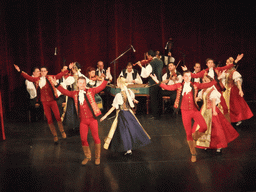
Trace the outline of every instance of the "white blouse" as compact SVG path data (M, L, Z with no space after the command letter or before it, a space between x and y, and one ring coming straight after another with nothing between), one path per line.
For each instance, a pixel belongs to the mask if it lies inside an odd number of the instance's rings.
M211 93L209 99L211 100L216 99L215 102L216 105L220 103L220 99L221 95L217 90L215 87L216 86L213 86L207 89L208 90L214 88L214 89ZM202 90L198 93L198 97L202 99L203 97L202 93L203 95L203 90ZM204 95L207 94L205 90Z
M113 101L112 106L116 108L117 109L119 109L119 105L122 105L124 103L123 98L121 94L122 93L117 93ZM128 91L130 94L132 100L134 100L135 96L135 95L129 88Z

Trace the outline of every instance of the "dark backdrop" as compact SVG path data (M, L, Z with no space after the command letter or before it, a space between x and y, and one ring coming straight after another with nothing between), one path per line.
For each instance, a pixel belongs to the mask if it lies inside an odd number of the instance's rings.
M117 77L128 61L136 62L143 59L145 52L150 49L159 50L163 53L166 42L170 37L174 38L174 45L173 54L177 61L186 55L186 64L191 70L195 62L200 62L205 69L205 59L209 57L213 58L224 65L227 58L231 56L235 57L239 53L244 53L245 55L239 66L238 71L243 75L244 81L243 86L246 100L252 100L256 99L255 88L255 5L242 2L224 3L224 1L166 1L162 0L152 2L144 0L137 1L131 0L100 1L96 0L89 1L37 0L9 0L0 2L0 62L1 88L6 115L15 111L25 110L27 97L23 78L13 69L13 63L18 64L22 69L30 74L31 68L35 66L48 66L50 74L55 74L59 72L65 59L67 64L73 61L77 61L82 64L83 74L88 66L96 66L97 60L103 60L106 66L120 54L129 48L130 43L135 47L136 53L130 51L119 60L116 65L116 71ZM58 55L54 56L55 46L58 50ZM114 72L113 65L111 65L112 75Z

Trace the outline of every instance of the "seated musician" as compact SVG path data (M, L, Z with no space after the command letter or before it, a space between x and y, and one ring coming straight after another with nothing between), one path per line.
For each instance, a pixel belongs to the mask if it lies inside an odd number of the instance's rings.
M143 83L141 78L137 70L132 68L134 67L133 66L131 62L127 62L129 63L127 64L126 69L123 69L120 74L119 77L123 76L126 80L126 83L131 84L141 84Z
M176 70L176 65L172 62L168 64L167 72L162 76L162 83L166 84L167 85L172 85L178 83L182 83L182 77L181 73ZM170 96L170 100L171 102L169 106L173 106L173 104L176 98L176 91L174 91L162 90L162 95L165 96Z
M103 61L98 61L97 64L97 68L95 72L96 76L97 76L97 80L96 87L100 85L101 85L102 81L103 82L106 75L106 70L104 69L104 65ZM111 83L112 79L113 79L111 74L109 75L109 79L108 83Z

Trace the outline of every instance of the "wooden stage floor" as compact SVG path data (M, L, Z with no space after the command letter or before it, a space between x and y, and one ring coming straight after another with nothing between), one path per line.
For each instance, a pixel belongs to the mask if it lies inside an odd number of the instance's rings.
M46 121L42 121L33 123L6 121L5 123L6 141L0 141L0 191L43 191L47 192L52 191L56 192L61 191L91 191L95 192L100 191L129 191L133 192L142 191L152 192L157 191L201 191L205 192L218 191L256 191L256 120L255 116L249 120L245 121L238 127L234 126L240 135L237 139L230 143L227 148L223 149L222 155L216 155L215 150L203 150L197 149L198 154L196 163L191 163L189 149L186 141L180 114L175 117L169 113L163 115L161 120L151 120L148 115L138 114L138 118L152 139L152 144L134 151L132 156L125 156L120 153L112 153L102 149L101 166L95 166L92 160L85 167L80 164L84 157L81 145L80 138L78 134L69 137L65 140L60 139L58 146L53 144L53 140L48 127ZM113 119L99 123L99 132L102 143L108 132ZM256 102L248 102L255 115L256 113ZM92 151L94 155L94 145L91 135L89 134L89 141Z

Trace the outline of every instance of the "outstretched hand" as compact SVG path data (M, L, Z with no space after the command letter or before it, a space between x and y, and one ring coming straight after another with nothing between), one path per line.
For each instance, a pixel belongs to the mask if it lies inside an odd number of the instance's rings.
M15 69L19 72L20 72L20 70L19 66L18 66L14 64Z
M183 71L184 71L188 70L186 65L182 66L181 67Z
M156 76L154 73L154 75L150 74L150 76L158 85L159 81Z
M244 55L243 52L242 54L238 54L238 55L235 61L236 63L242 59Z
M100 120L100 122L104 121L106 118L104 115Z

